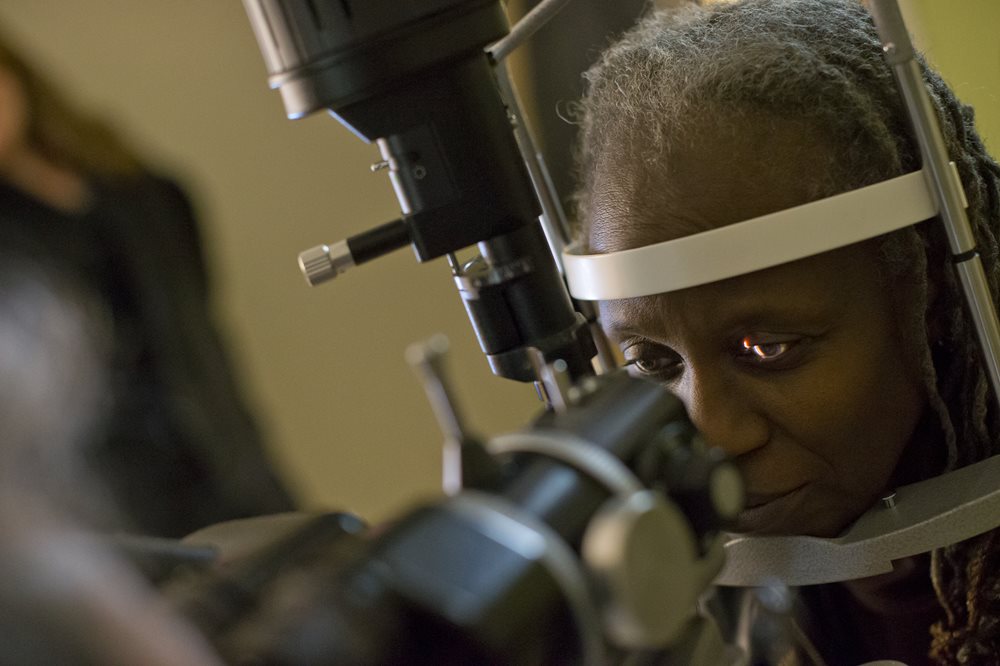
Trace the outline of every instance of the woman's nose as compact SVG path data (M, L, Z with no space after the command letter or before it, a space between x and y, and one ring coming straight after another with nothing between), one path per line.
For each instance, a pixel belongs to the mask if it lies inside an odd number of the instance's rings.
M730 456L736 457L762 447L769 439L769 427L765 417L756 409L751 395L743 392L722 371L693 369L689 367L681 378L672 388L685 405L689 417L708 445L720 448Z

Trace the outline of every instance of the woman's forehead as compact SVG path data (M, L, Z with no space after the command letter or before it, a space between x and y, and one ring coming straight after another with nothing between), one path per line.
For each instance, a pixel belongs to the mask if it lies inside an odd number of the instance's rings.
M675 238L731 224L812 201L832 193L833 155L816 135L799 124L790 122L766 127L748 127L743 131L715 136L706 131L697 132L696 139L674 146L657 160L629 160L628 155L611 156L601 162L592 178L587 200L589 246L597 252L610 252Z

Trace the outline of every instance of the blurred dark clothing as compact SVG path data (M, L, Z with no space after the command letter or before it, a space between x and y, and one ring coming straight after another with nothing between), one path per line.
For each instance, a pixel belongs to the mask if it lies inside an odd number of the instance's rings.
M181 536L214 522L294 509L292 500L270 468L258 431L242 400L208 307L208 279L194 216L188 199L173 182L148 175L113 183L91 183L92 198L85 211L75 215L55 210L0 181L0 242L7 253L22 254L91 298L103 311L111 332L108 348L110 387L105 424L86 452L97 475L109 489L130 530L157 536Z

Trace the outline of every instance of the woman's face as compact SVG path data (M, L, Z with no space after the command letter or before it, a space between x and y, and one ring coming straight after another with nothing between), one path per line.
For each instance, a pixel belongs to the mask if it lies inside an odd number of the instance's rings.
M875 502L885 490L923 412L925 401L919 374L898 340L890 294L879 279L876 249L870 243L856 245L751 274L666 294L601 303L602 323L635 372L659 380L684 401L691 419L710 445L719 446L734 458L745 477L749 506L738 518L737 531L835 536ZM597 251L611 251L690 234L810 201L809 167L796 158L764 165L759 142L741 138L734 143L675 154L662 176L670 179L669 194L645 195L654 179L629 177L612 170L598 176L591 203L593 232L590 241Z

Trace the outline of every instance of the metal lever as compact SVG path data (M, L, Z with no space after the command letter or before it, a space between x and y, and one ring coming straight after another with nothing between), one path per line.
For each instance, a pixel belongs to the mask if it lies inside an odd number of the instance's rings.
M417 374L422 383L440 428L447 439L461 442L466 436L462 419L443 370L443 363L450 346L448 338L442 334L437 334L425 342L411 344L406 351L406 359Z
M445 437L443 447L442 488L446 494L453 495L465 488L491 489L499 477L499 466L478 439L468 434L454 398L454 394L443 370L443 363L449 347L449 342L446 336L439 334L422 343L411 344L406 353L407 361L414 369L420 379L439 425Z

